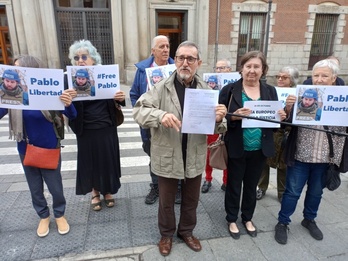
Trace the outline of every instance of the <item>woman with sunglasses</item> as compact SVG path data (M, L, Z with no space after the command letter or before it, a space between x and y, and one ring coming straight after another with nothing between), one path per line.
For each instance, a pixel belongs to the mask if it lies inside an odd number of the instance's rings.
M105 205L110 208L114 206L115 201L112 195L117 193L120 187L121 168L120 161L119 143L116 125L116 110L115 101L120 105L125 106L125 93L118 90L112 98L101 100L93 100L77 101L73 102L78 114L76 119L70 121L69 123L77 138L78 153L77 154L77 167L76 190L76 195L85 195L90 192L92 193L91 206L94 211L98 211L102 209L100 195L103 195ZM71 45L69 49L69 55L72 65L77 66L86 66L101 65L101 57L97 50L89 40L80 40Z

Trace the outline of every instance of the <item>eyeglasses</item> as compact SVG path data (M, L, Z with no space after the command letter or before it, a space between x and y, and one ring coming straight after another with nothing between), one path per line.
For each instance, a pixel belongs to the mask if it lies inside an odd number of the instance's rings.
M199 59L191 56L186 57L182 56L175 56L176 60L181 63L182 63L186 60L188 64L193 64Z
M228 66L222 66L220 67L213 67L213 69L217 71L218 70L223 70L231 68Z
M78 56L79 55L75 56L74 55L74 60L77 61L81 60L80 59L80 58L84 61L86 61L88 59L88 55L82 54L84 55Z
M281 79L285 80L291 78L287 76L277 75L276 78L277 80Z

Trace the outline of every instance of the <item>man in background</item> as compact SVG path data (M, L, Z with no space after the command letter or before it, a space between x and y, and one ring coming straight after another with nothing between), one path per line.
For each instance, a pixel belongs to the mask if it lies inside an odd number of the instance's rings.
M174 60L169 56L170 50L170 46L168 37L163 35L159 35L153 38L151 48L151 56L148 58L139 62L135 65L137 69L133 83L130 90L130 96L131 102L133 107L141 95L148 91L151 84L147 82L146 69L147 68L167 65L170 64L174 64ZM144 151L150 158L150 163L149 163L151 179L150 190L148 194L145 199L145 204L154 204L157 200L159 195L158 184L158 179L156 175L151 171L151 155L150 151L151 145L151 135L149 129L145 129L140 127L141 136L143 144L142 146ZM176 203L180 205L181 199L181 190L179 184L176 199Z

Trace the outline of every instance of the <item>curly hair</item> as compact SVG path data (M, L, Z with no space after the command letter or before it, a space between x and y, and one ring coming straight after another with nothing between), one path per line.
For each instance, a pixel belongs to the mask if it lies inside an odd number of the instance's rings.
M83 40L75 41L69 48L69 54L68 56L71 61L71 64L74 65L76 64L76 60L75 62L74 57L79 51L87 51L89 55L93 60L94 61L94 65L99 65L103 62L102 61L100 54L97 51L96 47L94 47L90 41L82 39Z

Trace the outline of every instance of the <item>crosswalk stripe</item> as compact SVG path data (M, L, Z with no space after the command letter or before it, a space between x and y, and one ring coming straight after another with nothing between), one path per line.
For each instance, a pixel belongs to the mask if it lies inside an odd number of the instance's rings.
M124 168L140 167L145 166L143 167L148 167L149 161L149 157L147 156L137 156L135 161L135 157L121 157L121 167ZM22 167L20 163L12 163L8 164L3 164L1 165L1 169L0 176L5 175L22 175L23 171ZM76 171L76 168L77 164L76 160L66 160L62 162L61 172L62 171Z
M139 125L133 121L132 123L124 123L116 128L119 130L120 129L138 128L139 128ZM0 132L8 132L9 130L9 128L7 127L0 127Z
M135 122L132 117L132 109L123 109L125 119L123 124L117 128L118 130L118 136L120 139L120 150L132 155L134 151L139 150L143 152L142 148L142 144L140 136L139 126ZM64 160L65 153L77 153L76 136L71 130L66 129L65 138L62 142L64 146L62 149L62 158L63 158L61 171L76 171L77 161L69 159ZM0 153L1 157L6 159L5 156L11 156L18 155L17 147L15 141L9 139L8 130L8 114L0 120L0 132L4 132L0 136ZM126 156L128 157L121 156L121 168L145 167L148 172L149 157L144 153L143 156ZM1 164L0 169L0 176L9 175L23 175L23 169L18 157L18 162L16 163ZM122 141L126 138L131 138L131 141ZM5 142L9 142L7 146L5 148ZM69 142L70 140L70 144L64 145ZM123 174L127 173L126 169ZM71 141L75 142L71 145ZM1 161L6 163L6 160ZM134 153L136 155L140 154Z
M122 132L118 131L118 136L119 138L136 137L140 137L140 131L138 130L136 131ZM5 136L0 136L0 143L3 142L7 142L11 141L8 137L7 133ZM66 132L65 136L65 140L71 139L74 140L75 138L75 134L67 134Z
M120 150L131 150L142 149L142 142L121 142L120 145ZM16 146L12 147L6 148L0 148L0 155L7 155L5 156L14 155L18 155L18 151ZM77 145L64 145L63 143L64 146L61 151L62 153L73 152L77 152Z

